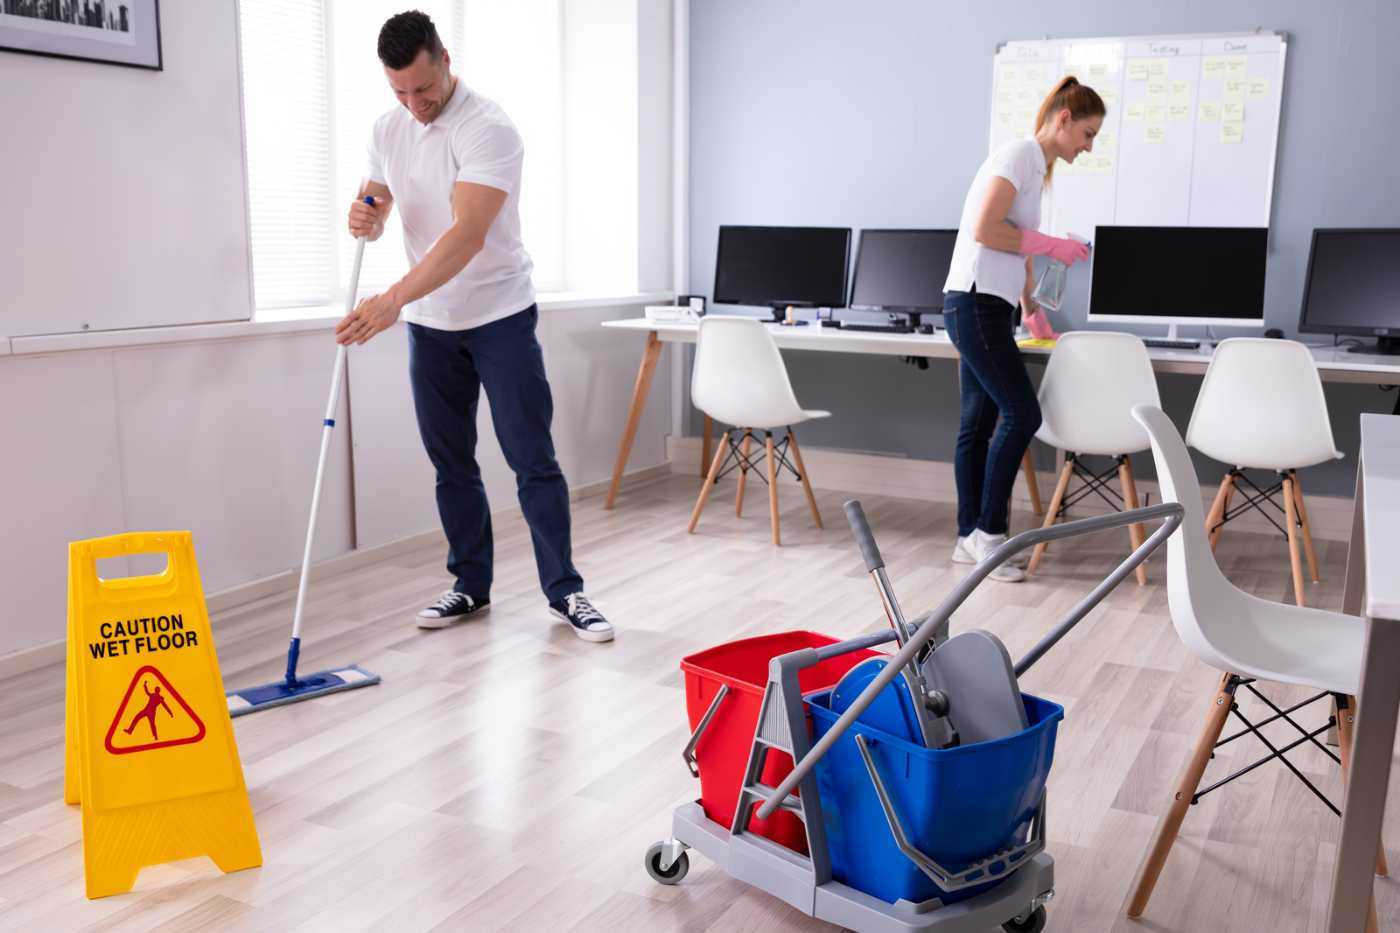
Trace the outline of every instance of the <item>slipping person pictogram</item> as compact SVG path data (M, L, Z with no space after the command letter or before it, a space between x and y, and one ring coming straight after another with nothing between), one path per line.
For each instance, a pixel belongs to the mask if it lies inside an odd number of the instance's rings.
M130 724L123 730L127 735L131 735L137 724L144 718L148 721L153 741L158 741L159 737L156 721L156 712L158 708L163 708L170 717L174 718L174 714L166 702L159 686L155 687L154 691L143 681L142 685L147 695L147 701L143 709L134 716Z

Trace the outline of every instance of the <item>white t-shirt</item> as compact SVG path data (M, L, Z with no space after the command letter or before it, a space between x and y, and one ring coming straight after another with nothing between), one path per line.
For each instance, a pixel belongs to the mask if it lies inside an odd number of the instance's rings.
M403 224L405 249L410 264L417 264L452 223L451 197L456 181L482 185L505 191L508 197L487 231L483 247L462 271L430 294L403 307L404 320L443 330L464 330L496 321L528 308L536 300L531 275L533 264L521 241L519 207L523 144L516 127L497 104L470 90L459 80L440 116L425 126L400 106L377 119L369 147L369 179L388 187Z
M1033 137L1008 142L991 154L977 172L965 200L945 291L970 291L975 283L978 292L996 295L1015 307L1018 303L1026 282L1025 258L1017 253L993 249L975 241L975 230L992 178L1005 178L1017 191L1006 220L1019 229L1039 229L1046 163L1043 150Z

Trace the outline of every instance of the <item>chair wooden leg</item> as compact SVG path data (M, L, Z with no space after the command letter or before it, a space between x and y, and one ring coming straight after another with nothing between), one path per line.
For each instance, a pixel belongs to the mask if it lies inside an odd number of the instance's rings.
M742 517L747 475L748 470L747 465L752 439L752 434L746 430L743 442L740 463L740 472L737 482L737 488L735 508L736 517Z
M1344 787L1349 778L1353 734L1357 705L1354 697L1339 698L1337 713L1338 748ZM1376 933L1378 926L1373 893L1368 913L1366 933ZM1383 842L1377 854L1376 874L1383 877L1389 873L1385 861Z
M1295 505L1296 501L1294 484L1290 474L1285 474L1282 479L1282 492L1284 500L1287 538L1289 549L1291 570L1296 604L1301 607L1305 605L1304 583L1302 574Z
M779 518L776 462L773 439L771 432L767 432L765 441L770 505L770 516L772 531L772 541L775 546L780 546L780 522Z
M798 469L806 498L815 523L818 529L823 529L823 525L820 513L818 509L801 454L795 432L789 429L788 434L789 443L797 469Z
M1300 522L1303 544L1311 579L1315 583L1320 582L1317 559L1312 538L1303 495L1296 471L1290 471L1293 481L1295 504Z
M688 526L688 533L694 532L706 503L715 485L717 476L730 443L728 434L725 433L718 444L709 470L704 480Z
M1234 482L1234 474L1228 471L1221 481L1218 491L1206 520L1205 528L1210 544L1213 552L1220 533L1220 525L1232 494Z
M1034 515L1038 517L1043 515L1043 506L1038 485L1038 479L1034 465L1030 447L1028 447L1022 458L1022 469L1025 479L1027 489Z
M709 415L705 415L703 423L702 438L702 448L699 466L700 475L705 476L710 459L713 431L713 420Z
M1129 457L1124 456L1119 465L1119 476L1126 507L1130 510L1139 508L1139 503ZM1139 523L1133 523L1128 529L1131 547L1134 551L1145 542L1145 531L1143 525ZM1137 580L1140 586L1146 584L1146 566L1145 562L1136 568Z
M1235 696L1230 674L1224 674L1212 702L1206 721L1185 772L1181 776L1168 811L1159 827L1151 849L1137 881L1127 913L1132 918L1140 917L1145 909L1200 782L1229 714Z
M1073 474L1073 461L1067 457L1062 468L1057 484L1044 518L1042 527L1047 528L1055 523L1070 480ZM1027 568L1027 574L1035 573L1043 556L1046 546L1044 542L1035 546Z

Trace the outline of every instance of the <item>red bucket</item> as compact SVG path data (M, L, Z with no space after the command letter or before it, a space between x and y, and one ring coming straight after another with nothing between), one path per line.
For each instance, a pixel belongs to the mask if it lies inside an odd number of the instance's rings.
M701 787L700 802L706 816L727 829L732 826L740 789L757 726L770 659L790 652L833 644L840 640L808 631L793 631L744 639L717 646L682 659L687 710L691 730L696 729L722 685L730 688L694 751ZM826 660L799 673L800 690L805 694L831 689L850 668L878 652L863 649ZM802 822L791 812L779 811L767 820L751 817L747 829L801 853L808 851ZM790 755L770 751L761 779L767 786L774 787L794 768Z

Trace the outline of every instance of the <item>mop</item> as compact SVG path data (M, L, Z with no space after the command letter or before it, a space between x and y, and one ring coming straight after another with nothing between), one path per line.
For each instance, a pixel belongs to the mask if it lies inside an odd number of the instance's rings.
M378 683L381 677L355 665L298 676L297 669L303 613L323 479L345 365L347 345L339 345L335 361L329 400L323 424L322 438L295 607L291 638L284 679L267 685L227 692L229 715L235 716ZM346 300L346 315L355 309L360 270L366 240L358 237L352 268L351 281ZM373 198L366 197L364 202L373 205Z

